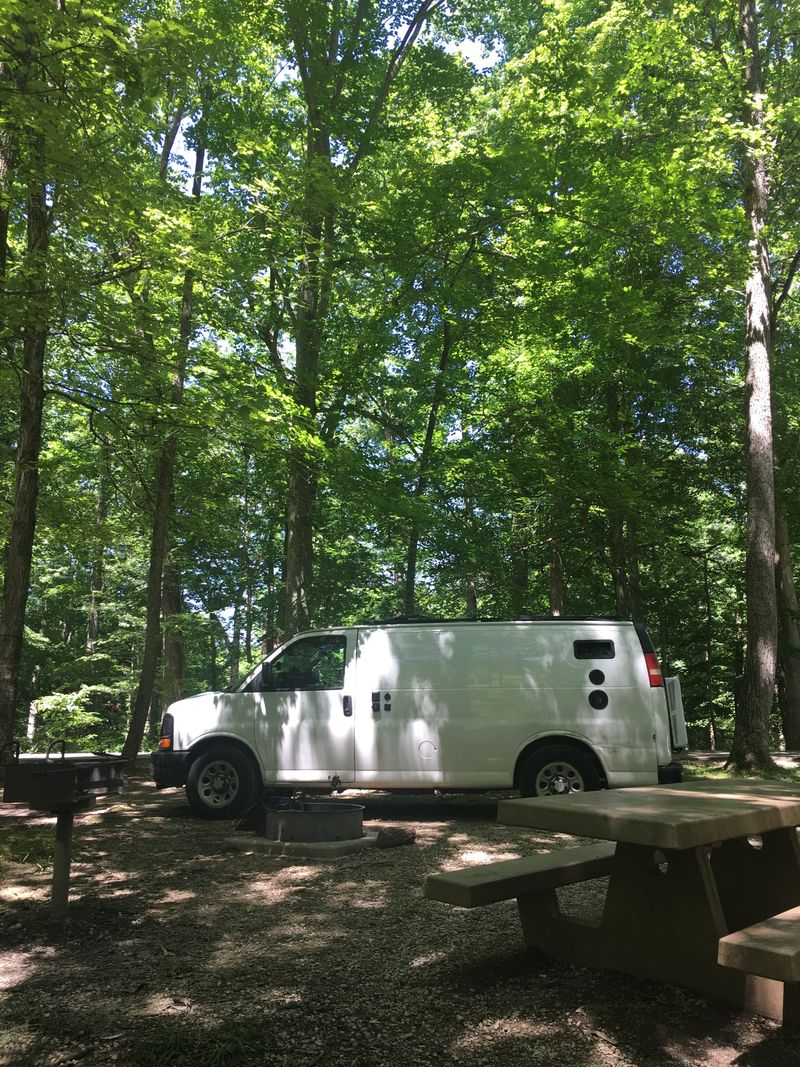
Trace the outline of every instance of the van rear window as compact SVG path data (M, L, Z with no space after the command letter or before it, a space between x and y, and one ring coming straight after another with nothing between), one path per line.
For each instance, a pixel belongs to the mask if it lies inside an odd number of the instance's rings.
M574 654L575 658L580 660L611 659L615 658L615 650L613 640L577 640L573 642Z

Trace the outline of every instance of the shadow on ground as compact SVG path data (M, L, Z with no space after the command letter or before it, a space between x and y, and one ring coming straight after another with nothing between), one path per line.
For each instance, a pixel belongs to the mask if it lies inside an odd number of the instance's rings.
M294 861L229 850L230 826L194 820L180 792L157 793L148 782L134 781L123 795L78 821L70 917L60 926L48 919L48 852L54 821L0 807L2 876L0 892L0 1063L14 1067L50 1065L258 1065L378 1067L383 1064L545 1065L659 1067L682 1064L800 1067L800 1034L677 989L555 964L543 956L524 952L513 902L468 912L425 900L421 890L428 874L445 867L558 846L568 838L496 824L496 796L367 796L366 826L403 825L417 830L416 845L325 860Z

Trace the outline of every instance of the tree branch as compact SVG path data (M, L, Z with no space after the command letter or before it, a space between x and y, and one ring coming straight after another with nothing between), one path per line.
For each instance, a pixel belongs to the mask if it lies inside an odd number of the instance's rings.
M347 169L347 174L352 176L368 151L375 128L382 112L392 86L410 51L431 15L444 6L446 0L423 0L401 39L393 50L382 84L376 95L359 145Z
M771 311L771 319L773 328L776 322L779 310L789 293L795 277L800 266L800 248L799 246L791 260L788 268L787 275L781 287L780 293L774 301Z
M159 174L159 178L163 180L167 174L169 163L169 159L182 122L185 116L185 110L184 105L180 103L172 120L169 124L166 131L160 157Z

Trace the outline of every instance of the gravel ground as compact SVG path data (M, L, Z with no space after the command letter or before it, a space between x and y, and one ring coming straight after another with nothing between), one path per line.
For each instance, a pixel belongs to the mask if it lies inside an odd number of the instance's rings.
M384 1065L562 1065L573 1067L665 1067L669 1065L800 1066L800 1033L682 990L554 963L538 953L525 953L513 901L467 912L423 899L422 887L429 872L572 845L574 838L497 825L496 798L364 795L366 830L398 825L416 830L416 844L322 861L285 859L230 849L230 825L195 820L179 791L157 793L147 781L132 781L123 795L77 821L69 920L58 926L47 917L53 820L0 807L0 1065L234 1065L377 1067ZM589 913L603 896L602 881L564 890L562 905Z

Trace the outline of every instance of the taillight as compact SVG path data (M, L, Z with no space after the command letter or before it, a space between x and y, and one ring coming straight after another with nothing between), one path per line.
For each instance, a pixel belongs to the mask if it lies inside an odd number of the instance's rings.
M649 681L651 687L659 687L663 686L663 677L656 653L654 652L645 652L645 660L648 673Z
M168 713L164 715L162 722L158 747L163 750L167 750L172 748L173 736L173 727L174 723L173 716Z

